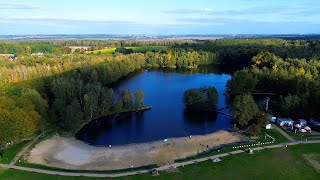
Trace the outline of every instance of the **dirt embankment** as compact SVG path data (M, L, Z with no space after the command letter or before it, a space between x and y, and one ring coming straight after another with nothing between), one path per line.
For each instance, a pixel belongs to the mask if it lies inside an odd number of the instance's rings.
M88 170L110 170L131 168L131 166L138 167L153 164L157 164L161 165L171 163L176 159L183 158L194 155L205 150L222 145L247 140L247 138L237 133L233 133L225 131L220 131L215 133L204 135L194 136L190 139L189 137L173 138L169 139L168 142L158 141L146 143L124 145L122 146L115 146L111 148L105 147L97 147L88 145L74 138L64 138L56 136L41 142L34 147L26 157L26 159L29 163L33 163L60 168Z

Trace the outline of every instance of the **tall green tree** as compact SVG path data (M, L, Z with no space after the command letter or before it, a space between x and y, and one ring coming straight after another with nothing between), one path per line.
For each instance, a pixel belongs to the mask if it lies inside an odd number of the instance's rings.
M232 104L232 106L233 114L239 125L243 127L247 126L249 123L259 112L258 106L256 104L252 96L247 94L243 95L236 96Z
M142 90L141 89L137 89L134 94L135 100L135 106L138 107L142 107L143 105L144 98L144 94Z
M133 99L132 94L130 90L122 90L120 93L120 97L118 97L122 100L123 106L126 109L131 109L133 106Z

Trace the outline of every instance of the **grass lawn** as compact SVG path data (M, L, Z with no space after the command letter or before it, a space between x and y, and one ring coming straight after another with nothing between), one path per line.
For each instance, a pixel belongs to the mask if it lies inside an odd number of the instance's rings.
M7 180L19 180L23 179L28 180L78 180L91 179L95 180L100 178L96 178L78 177L74 177L60 176L54 175L40 174L36 173L28 172L17 170L0 170L0 179Z
M273 129L268 130L264 129L263 128L261 134L254 142L246 143L242 143L241 145L251 144L257 142L268 142L272 140L268 137L265 140L265 134L267 134L275 138L275 143L273 144L276 144L288 142L288 140L280 133L277 130ZM227 146L217 150L213 151L195 156L189 157L190 158L176 160L175 162L182 162L200 158L212 156L218 154L225 153L237 150L238 149L233 149L232 146ZM258 146L253 146L256 147Z
M166 46L141 46L137 47L124 47L127 48L132 48L133 50L133 52L137 53L141 53L149 51L159 51L166 48ZM116 48L109 48L107 49L98 50L94 51L88 51L84 53L87 54L91 54L91 53L95 54L99 54L99 52L100 50L100 54L102 54L106 55L115 53Z
M288 133L290 136L296 140L298 140L298 141L307 139L308 140L314 140L318 139L318 140L320 139L320 135L318 134L300 134Z
M19 143L13 145L9 147L4 149L3 155L1 159L0 157L0 163L10 163L12 160L16 155L18 153L31 141L29 140L25 140L27 141L23 141Z
M320 176L312 165L306 162L304 156L311 154L320 156L320 144L310 144L306 145L289 146L288 148L278 148L256 152L252 155L246 154L245 153L222 158L222 161L218 163L212 163L211 161L207 161L193 165L178 168L178 172L172 173L164 172L160 172L160 176L153 177L149 174L145 174L125 177L123 178L116 178L125 180L134 179L235 179L288 179L292 180L297 179L297 180L304 179L316 179ZM95 179L97 178L74 177L64 177L60 176L39 174L13 170L8 170L0 172L0 179L58 179L64 180L73 179Z
M276 130L275 129L271 129L267 130L268 129L262 129L261 135L260 137L260 141L266 141L264 140L265 134L267 134L273 137L274 139L275 137L275 142L276 144L281 143L289 142L287 141L289 140ZM270 138L267 139L270 140Z
M103 174L110 173L115 174L128 172L132 171L145 170L152 169L158 167L157 165L150 165L141 167L137 167L132 169L131 168L129 169L111 170L104 170L106 171L100 170L102 171L88 170L84 171L82 170L78 170L64 169L47 166L39 164L34 164L28 163L23 160L19 163L18 161L16 164L17 165L25 167L35 168L40 169L57 171L62 172L81 173L79 172L86 173L92 173Z

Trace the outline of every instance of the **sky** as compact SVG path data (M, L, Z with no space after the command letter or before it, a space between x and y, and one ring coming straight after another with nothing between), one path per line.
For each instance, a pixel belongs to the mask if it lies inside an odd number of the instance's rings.
M218 34L293 34L320 33L320 0L13 0L0 0L0 34L5 35L28 34L129 34L162 35L174 35L197 34L205 35Z

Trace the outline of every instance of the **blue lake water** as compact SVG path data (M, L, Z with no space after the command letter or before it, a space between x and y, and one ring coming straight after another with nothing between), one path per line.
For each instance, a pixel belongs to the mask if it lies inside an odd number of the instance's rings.
M228 98L223 95L225 91L226 82L231 78L231 75L223 73L213 67L198 70L170 71L161 70L153 71L148 71L142 70L134 73L113 85L114 92L118 92L122 89L131 89L132 92L139 88L143 90L145 97L144 104L152 106L152 109L144 112L134 113L127 113L116 118L110 117L106 117L95 120L86 125L77 133L76 137L81 140L89 144L97 146L120 145L134 143L139 143L165 139L172 137L178 137L211 133L219 130L231 128L231 118L220 114L199 112L186 112L184 106L183 99L183 95L185 91L191 88L198 88L202 86L214 86L217 90L219 94L218 101L218 108L222 108L230 106ZM227 112L230 110L224 110Z

